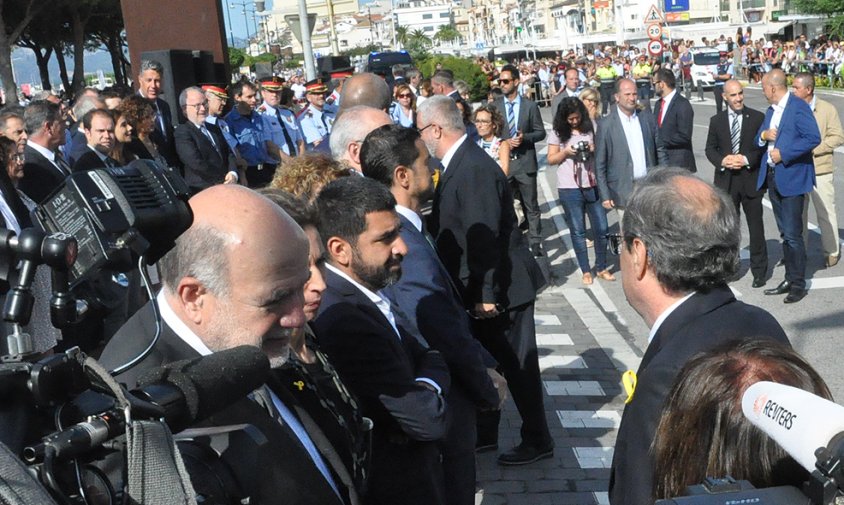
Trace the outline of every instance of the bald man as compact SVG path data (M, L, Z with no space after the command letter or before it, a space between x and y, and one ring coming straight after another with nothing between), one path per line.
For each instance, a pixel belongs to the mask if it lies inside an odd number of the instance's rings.
M819 128L808 103L788 92L785 73L778 68L766 73L762 80L763 93L770 104L756 138L757 145L767 148L767 153L763 155L757 182L757 190L767 186L769 196L783 243L783 258L785 266L785 279L776 287L765 291L766 295L786 295L784 303L797 303L807 295L805 278L806 252L803 237L802 216L804 201L815 185L815 173L812 150L821 143Z
M346 102L342 101L344 105L338 117L335 121L330 140L331 153L335 160L341 161L362 175L362 171L360 159L360 154L363 141L370 132L384 125L391 124L392 120L383 110L369 106L361 105L349 107L345 106Z
M354 75L346 80L343 86L340 103L341 103L340 114L343 111L356 106L362 105L371 107L385 111L389 109L392 100L389 88L384 79L372 73L363 73Z
M267 354L273 367L281 366L288 358L290 333L305 323L303 288L309 276L308 260L309 246L307 236L292 219L268 199L242 186L219 185L200 192L190 200L195 222L177 239L176 246L158 262L163 284L161 292L126 323L104 349L100 362L110 369L123 364L141 353L153 339L155 322L152 304L158 303L162 321L161 337L148 355L135 367L116 377L131 388L143 372L178 360L189 359L242 345L258 346ZM216 426L247 423L256 426L268 440L267 450L259 454L258 477L259 489L243 490L261 503L272 503L282 494L286 503L356 503L355 492L344 485L330 461L340 461L330 446L322 443L317 451L314 440L327 440L285 389L271 383L254 394L264 400L263 404L246 397L201 424Z

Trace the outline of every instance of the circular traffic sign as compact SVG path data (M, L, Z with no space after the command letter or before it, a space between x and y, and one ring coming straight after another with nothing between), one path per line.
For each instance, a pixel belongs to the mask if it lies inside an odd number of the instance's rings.
M648 50L651 55L655 56L660 55L663 51L663 43L659 40L651 40L648 44Z
M662 28L660 24L655 23L651 24L647 27L647 34L650 39L655 40L659 40L662 35Z

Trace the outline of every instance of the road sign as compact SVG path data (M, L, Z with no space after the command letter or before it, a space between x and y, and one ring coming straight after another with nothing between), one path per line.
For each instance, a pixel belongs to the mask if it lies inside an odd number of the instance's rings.
M647 24L656 23L660 23L665 22L661 14L655 5L651 5L650 9L644 19L644 23Z
M664 13L672 12L689 11L689 0L664 0Z
M648 25L647 30L648 37L653 40L659 40L662 35L662 28L660 24L656 23Z
M648 44L648 50L651 55L656 56L660 55L663 50L663 43L659 40L651 40Z

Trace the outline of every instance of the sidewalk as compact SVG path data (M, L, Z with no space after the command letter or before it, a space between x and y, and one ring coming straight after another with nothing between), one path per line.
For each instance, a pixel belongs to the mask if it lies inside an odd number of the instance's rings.
M553 459L518 467L498 466L495 453L478 454L478 489L476 505L507 505L606 504L609 475L617 429L624 406L624 396L620 382L621 371L637 368L641 356L618 331L613 323L615 308L598 280L590 287L583 286L573 256L567 230L546 178L541 172L539 194L543 220L544 246L547 256L540 261L550 283L540 294L536 304L537 343L539 350L539 361L546 393L545 400L548 423L556 445ZM512 401L508 400L503 411L499 450L506 450L519 442L519 418Z

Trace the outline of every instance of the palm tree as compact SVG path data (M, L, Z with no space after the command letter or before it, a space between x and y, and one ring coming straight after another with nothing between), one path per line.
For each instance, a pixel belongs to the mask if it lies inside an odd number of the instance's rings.
M434 37L437 40L442 43L452 43L460 38L460 34L453 26L449 25L441 25L438 30Z
M406 26L396 26L395 31L396 42L403 47L405 46L409 39L410 32Z
M410 33L410 37L408 41L416 45L423 47L429 47L433 44L430 38L422 29L416 29Z

